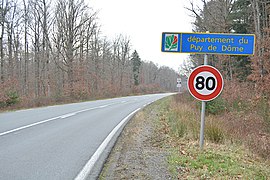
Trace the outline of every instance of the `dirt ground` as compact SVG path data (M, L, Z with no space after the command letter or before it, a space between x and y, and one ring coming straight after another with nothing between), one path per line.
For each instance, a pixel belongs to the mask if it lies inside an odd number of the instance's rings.
M139 179L152 179L156 180L160 179L165 180L172 179L168 169L167 158L167 153L165 150L166 147L162 147L164 138L158 131L158 114L155 109L157 109L149 107L140 112L127 124L119 138L108 159L99 178L100 179L112 180Z

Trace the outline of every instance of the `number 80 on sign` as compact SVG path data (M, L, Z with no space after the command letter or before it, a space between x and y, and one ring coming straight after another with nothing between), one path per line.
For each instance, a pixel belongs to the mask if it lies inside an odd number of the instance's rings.
M215 68L211 66L205 65L201 66L200 66L193 70L188 79L188 88L190 93L197 99L203 101L209 101L215 99L221 92L223 88L223 78L220 72Z

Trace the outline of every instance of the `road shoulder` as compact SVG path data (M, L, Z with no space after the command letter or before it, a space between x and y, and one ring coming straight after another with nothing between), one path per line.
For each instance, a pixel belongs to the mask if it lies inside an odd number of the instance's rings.
M153 104L141 111L127 124L116 143L104 166L99 179L167 179L171 179L171 177L168 169L168 165L167 161L168 153L163 146L164 137L158 133L159 113L158 115L159 102Z

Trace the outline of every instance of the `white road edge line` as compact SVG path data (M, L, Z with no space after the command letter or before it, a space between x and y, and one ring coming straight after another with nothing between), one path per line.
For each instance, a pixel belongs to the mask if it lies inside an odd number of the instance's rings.
M94 166L94 165L98 160L100 156L103 152L108 144L111 140L115 134L128 119L133 116L136 112L140 110L142 108L138 108L132 112L122 120L121 121L110 133L101 144L89 160L85 165L81 171L79 173L74 180L85 180L91 171Z
M35 126L41 124L45 123L58 119L62 119L70 117L82 112L89 111L91 110L104 108L110 105L109 103L108 105L106 105L90 108L78 111L71 113L64 114L59 116L55 117L45 120L31 124L27 125L17 128L10 130L0 133L0 137L1 136L15 132L21 130Z

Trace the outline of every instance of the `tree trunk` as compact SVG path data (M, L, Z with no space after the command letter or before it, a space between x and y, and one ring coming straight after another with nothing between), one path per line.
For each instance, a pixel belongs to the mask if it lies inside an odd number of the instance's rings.
M0 71L1 71L0 78L2 84L4 81L4 51L3 42L5 27L5 18L7 9L8 8L4 7L4 0L2 0L1 9L1 24L0 22L1 26L1 30L0 45L0 54L1 60Z
M2 24L2 31L0 41L0 50L1 64L1 69L0 67L1 72L0 79L1 79L1 83L5 82L4 81L4 53L3 48L4 50L3 44L4 30L4 22L0 23Z
M23 0L24 8L24 74L23 87L23 91L24 95L28 94L28 70L29 56L28 39L28 8L26 3L25 0Z
M262 36L261 26L260 15L260 9L258 0L252 0L250 1L252 6L253 14L255 28L255 32L257 39L256 37L257 42L258 56L258 60L260 72L260 76L262 80L263 77L263 73L264 69L263 67L262 48L260 41L261 42L263 37Z

